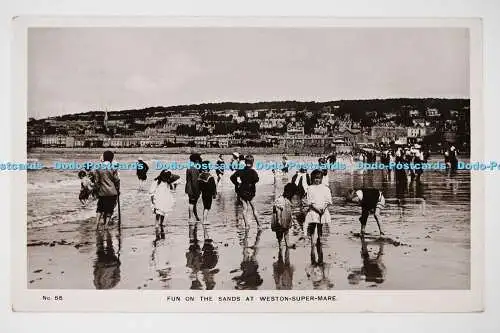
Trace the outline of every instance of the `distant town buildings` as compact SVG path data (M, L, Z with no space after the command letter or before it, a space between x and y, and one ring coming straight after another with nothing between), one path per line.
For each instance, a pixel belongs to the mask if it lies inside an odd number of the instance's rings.
M28 122L28 147L108 147L117 148L140 147L172 147L177 146L230 148L236 146L279 147L286 149L296 149L302 147L323 147L345 152L351 151L354 146L367 143L378 144L387 144L407 142L425 142L432 144L442 141L457 143L469 140L470 112L468 101L464 101L462 106L455 103L451 108L425 107L407 104L393 107L385 111L371 104L358 110L346 104L330 104L319 107L282 107L260 108L244 110L232 108L210 109L210 104L201 108L165 110L161 108L150 108L142 110L108 111L92 111L82 114L61 116L38 120L30 118Z

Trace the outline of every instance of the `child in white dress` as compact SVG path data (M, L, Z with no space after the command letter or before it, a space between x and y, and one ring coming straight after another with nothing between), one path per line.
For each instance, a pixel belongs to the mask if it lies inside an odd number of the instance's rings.
M155 224L158 225L158 224L163 225L164 220L166 215L171 212L174 205L174 198L171 192L171 188L169 183L171 179L171 173L165 170L162 170L159 176L155 178L155 182L153 182L149 192L151 196L151 199L153 207L153 211L155 215Z
M308 209L305 220L307 227L307 233L311 241L311 247L314 243L313 241L315 232L317 235L317 239L316 243L320 243L320 238L322 235L322 225L331 221L330 213L327 206L332 205L332 198L330 189L322 184L322 171L318 170L315 170L311 173L312 183L308 188L306 194L306 202Z

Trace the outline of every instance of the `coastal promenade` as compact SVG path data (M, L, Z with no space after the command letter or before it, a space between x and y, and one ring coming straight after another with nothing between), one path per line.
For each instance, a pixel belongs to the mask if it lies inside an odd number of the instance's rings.
M186 154L194 152L202 154L218 154L229 155L235 152L246 154L271 154L300 155L320 155L332 152L325 147L300 147L295 148L277 147L240 147L218 148L196 147L170 147L154 148L142 147L126 148L104 147L83 148L49 147L37 147L33 148L29 148L27 153L82 153L80 154L102 152L106 150L111 150L116 153L129 154L146 154L150 153L163 154Z

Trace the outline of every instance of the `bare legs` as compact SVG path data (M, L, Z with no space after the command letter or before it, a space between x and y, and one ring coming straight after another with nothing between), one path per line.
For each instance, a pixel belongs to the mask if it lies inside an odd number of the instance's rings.
M209 210L208 209L204 209L203 211L202 220L202 224L204 235L204 239L205 241L209 239L208 228L208 214Z
M318 223L310 223L307 228L308 228L307 233L310 241L311 247L312 252L314 247L315 246L320 246L321 242L321 233L320 228L322 228L322 225ZM314 239L316 239L316 242L314 242Z
M286 231L278 231L277 233L278 245L281 252L282 242L283 238L285 243L285 248L287 249L291 247L289 244L289 230L284 230Z
M98 212L97 215L96 219L97 223L96 229L98 229L102 226L108 226L109 223L108 223L111 218L111 214L109 214L102 212ZM102 220L102 224L101 222Z
M360 234L361 236L365 235L365 230L369 214L370 214L368 210L363 210L362 213L362 215L359 220L360 220L361 226L361 230ZM379 213L377 208L377 210L374 213L372 212L377 223L380 234L380 235L384 235L384 233L382 231L380 222L378 216Z
M197 211L196 203L194 204L189 203L188 213L188 217L190 222L192 221L192 216L194 216L196 220L196 222L198 222L200 221L200 217L199 219Z
M384 235L384 233L382 231L381 226L379 222L379 220L377 214L374 214L374 217L377 223L380 234L380 235Z
M155 225L158 226L158 225L163 226L164 222L165 216L160 214L156 214Z
M247 201L242 201L243 207L243 218L245 226L245 229L249 229L248 223L247 220L248 203Z
M249 208L251 208L253 216L257 224L258 230L261 230L262 228L256 213L255 206L254 206L252 201L250 200L251 201L242 200L243 208L243 217L245 225L245 229L249 229L248 222L248 212Z

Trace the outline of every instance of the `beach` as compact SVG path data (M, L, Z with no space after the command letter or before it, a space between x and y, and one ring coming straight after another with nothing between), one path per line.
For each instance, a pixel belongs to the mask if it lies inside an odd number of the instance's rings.
M293 289L301 290L322 289L346 290L357 289L414 290L470 289L470 172L459 170L454 176L442 171L425 171L420 184L412 183L402 188L396 186L394 174L383 170L367 171L337 170L328 172L334 204L330 208L331 221L325 225L320 247L311 256L311 246L300 224L300 210L296 203L290 239L294 245L287 251L279 251L275 235L270 228L272 204L296 170L283 174L279 171L275 181L271 171L260 171L255 206L265 229L257 233L256 224L250 219L250 230L245 231L242 218L242 208L237 199L227 171L218 187L218 194L209 213L209 231L214 247L203 245L201 225L198 231L199 244L189 244L187 219L188 209L183 183L174 193L175 209L167 218L164 229L156 228L147 189L160 170L154 170L154 160L169 161L188 161L187 147L183 154L140 153L150 168L145 192L138 190L138 181L134 170L120 171L122 186L120 200L122 222L102 231L95 231L95 201L83 208L78 199L80 184L76 171L51 169L52 161L86 161L99 159L97 152L30 152L27 157L41 161L47 168L28 172L27 246L28 266L28 289L213 289L217 290L256 289L260 290ZM373 186L382 190L388 202L380 217L385 235L380 237L373 217L369 217L365 242L358 238L360 207L345 202L344 195L348 189ZM123 151L116 155L117 162L135 161L139 155ZM281 155L255 154L256 161L281 161ZM294 160L317 163L317 157L297 156ZM208 153L202 156L215 163L217 155ZM176 172L185 180L185 169Z

